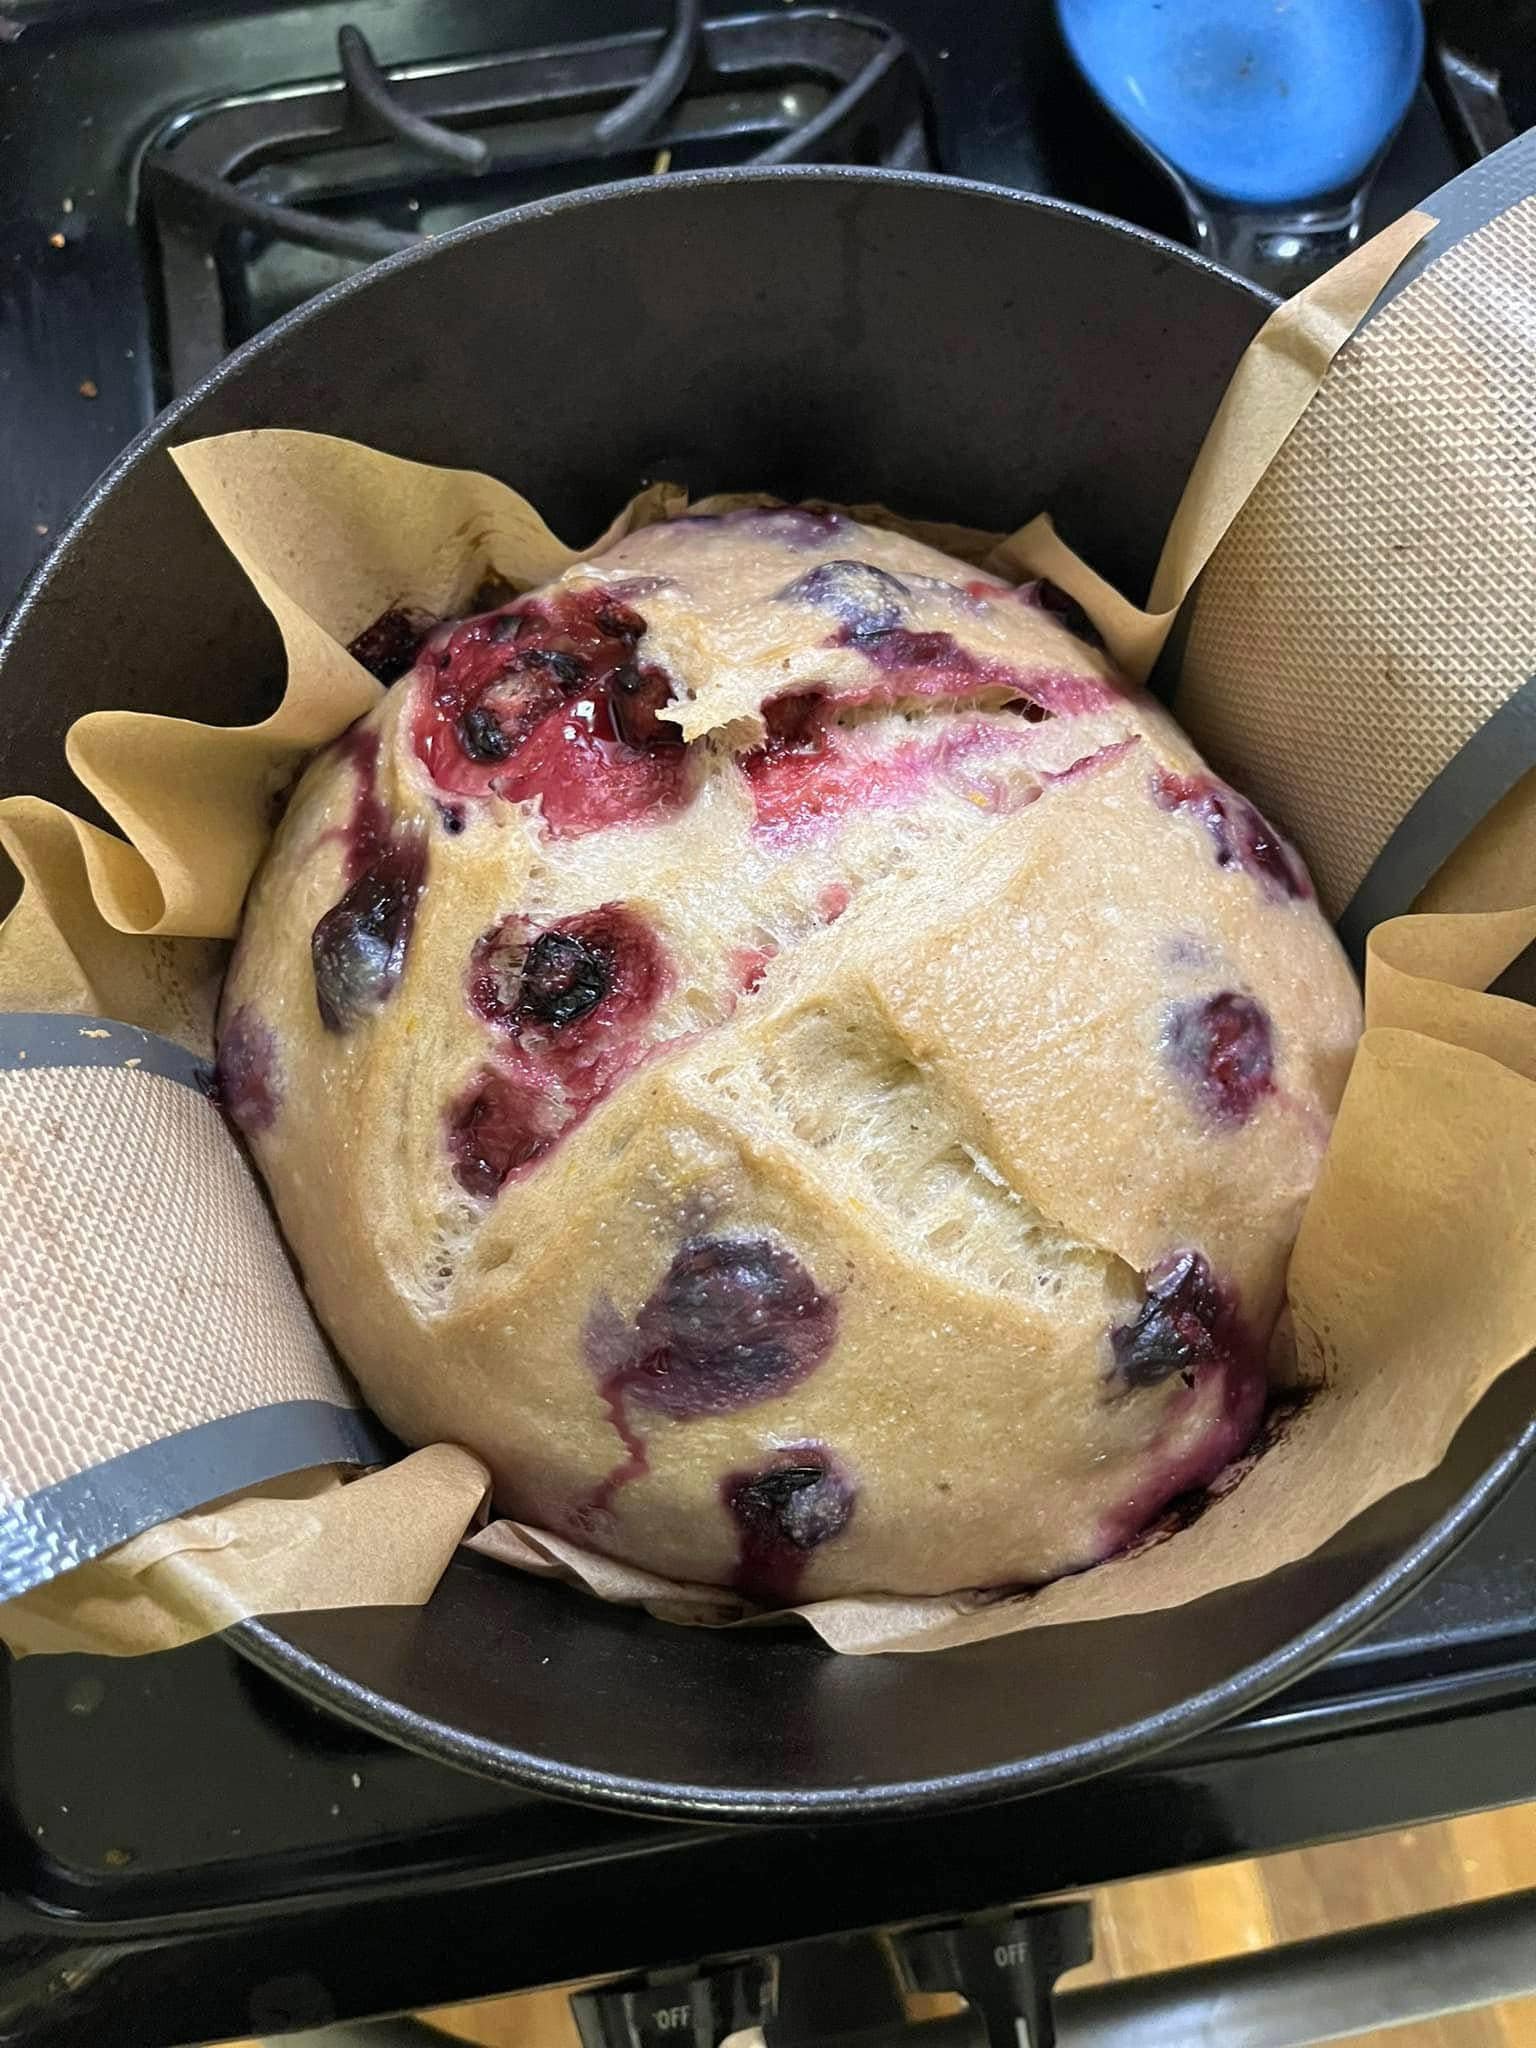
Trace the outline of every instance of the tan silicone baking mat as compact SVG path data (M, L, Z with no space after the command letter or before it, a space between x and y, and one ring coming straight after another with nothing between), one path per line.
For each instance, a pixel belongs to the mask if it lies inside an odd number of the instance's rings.
M1231 525L1194 602L1178 698L1179 717L1216 766L1240 772L1246 792L1278 817L1305 816L1307 856L1323 899L1335 913L1349 904L1399 820L1465 745L1536 671L1536 382L1530 368L1536 326L1536 198L1526 198L1448 250L1384 308L1340 362Z

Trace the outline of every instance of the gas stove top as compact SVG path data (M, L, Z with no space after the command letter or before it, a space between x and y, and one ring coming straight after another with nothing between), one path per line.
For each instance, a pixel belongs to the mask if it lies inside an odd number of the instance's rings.
M27 2048L129 2048L266 2033L630 1970L662 1970L865 1928L976 1912L1077 1886L1385 1828L1536 1796L1536 1484L1517 1485L1454 1560L1368 1636L1256 1711L1139 1766L1062 1790L954 1815L834 1826L700 1827L618 1817L485 1782L381 1743L307 1707L215 1640L144 1660L35 1657L5 1673L5 1775L11 1802L0 1844L0 2035Z
M608 179L750 160L879 162L944 171L1077 201L1188 241L1191 227L1172 189L1097 106L1064 55L1048 0L955 9L938 0L877 0L853 10L789 0L702 13L694 0L330 0L303 6L249 0L11 0L0 19L0 138L10 202L0 228L0 398L8 486L0 510L0 603L42 556L91 481L159 407L269 320L360 265L417 237L535 197ZM1455 173L1459 157L1427 84L1378 180L1367 228L1384 223Z
M744 1950L865 1925L975 1910L1069 1886L1536 1795L1536 1474L1529 1474L1446 1569L1369 1636L1261 1710L1132 1772L968 1815L830 1828L712 1830L614 1818L480 1782L377 1743L307 1709L216 1641L148 1661L39 1658L5 1672L7 1813L0 1839L0 2035L30 2044L171 2042L261 2031ZM165 402L275 315L404 241L558 189L708 163L795 159L921 166L1078 201L1190 241L1175 193L1096 107L1061 52L1048 0L955 8L939 0L864 0L856 11L789 0L702 15L692 0L245 0L12 0L0 17L0 142L10 203L0 230L0 604L48 548L91 481ZM1535 112L1527 80L1498 75L1529 8L1466 8L1477 37L1445 19L1427 80L1376 184L1367 229L1398 215Z

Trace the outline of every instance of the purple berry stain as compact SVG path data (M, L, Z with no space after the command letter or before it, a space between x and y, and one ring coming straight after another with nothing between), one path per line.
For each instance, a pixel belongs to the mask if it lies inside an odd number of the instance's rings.
M807 1269L789 1250L763 1237L704 1237L683 1245L635 1319L635 1350L624 1374L631 1401L677 1419L700 1415L730 1413L785 1394L823 1362L835 1341L837 1303L819 1290Z
M1052 614L1075 637L1098 650L1104 647L1103 638L1079 601L1049 579L1042 579L1020 588L1019 597Z
M626 1398L626 1370L633 1352L630 1326L608 1298L599 1297L587 1320L583 1333L583 1349L610 1423L620 1443L622 1454L588 1497L577 1506L571 1521L581 1536L591 1536L599 1530L602 1519L611 1513L614 1498L622 1488L650 1471L648 1444L630 1420Z
M388 846L395 821L378 790L378 769L381 747L380 734L374 725L361 721L346 730L334 743L337 752L353 769L355 786L351 810L346 825L327 837L338 837L344 848L346 874L350 883L359 879Z
M737 1529L739 1549L734 1585L744 1594L761 1602L781 1605L794 1601L813 1552L845 1531L856 1509L856 1490L837 1459L824 1446L811 1443L781 1449L763 1468L729 1474L721 1484L721 1498Z
M1180 1449L1153 1453L1100 1531L1100 1555L1108 1556L1140 1534L1173 1501L1205 1489L1249 1445L1263 1415L1267 1391L1263 1346L1245 1321L1232 1290L1216 1279L1203 1255L1189 1249L1172 1255L1145 1277L1146 1297L1135 1320L1110 1332L1114 1363L1112 1379L1121 1394L1158 1387L1176 1375L1183 1383L1166 1409L1169 1422L1186 1430L1189 1405L1200 1401L1207 1411L1204 1429Z
M958 643L948 631L920 631L898 626L864 632L844 625L831 637L830 645L852 647L862 654L890 681L868 695L871 702L884 696L965 697L992 690L1032 704L1049 716L1064 716L1108 708L1118 699L1115 687L1100 675L1049 669L1019 669L1006 662L976 655Z
M491 1201L515 1173L539 1161L562 1133L549 1099L522 1076L489 1067L482 1069L449 1110L447 1141L455 1177L465 1192L482 1201Z
M844 514L830 509L817 510L803 505L786 505L772 508L744 508L736 513L726 515L727 521L736 520L750 530L763 532L794 546L815 547L827 545L847 532L851 523Z
M1199 1251L1177 1251L1146 1277L1147 1297L1136 1320L1109 1333L1119 1393L1159 1386L1176 1373L1183 1383L1164 1409L1168 1427L1187 1437L1189 1408L1197 1402L1205 1416L1201 1431L1177 1449L1157 1441L1100 1532L1100 1555L1108 1556L1144 1532L1170 1502L1202 1491L1249 1446L1264 1414L1268 1385L1262 1344L1243 1317L1232 1289L1216 1278Z
M241 1004L226 1021L219 1037L215 1067L217 1099L231 1120L247 1136L272 1128L281 1105L282 1093L274 1034L249 1004Z
M389 685L410 671L414 665L423 642L438 622L429 614L414 608L390 608L365 627L349 644L347 652L381 683Z
M1213 844L1219 867L1238 867L1250 874L1272 901L1307 900L1312 894L1310 880L1298 855L1249 801L1207 774L1183 775L1167 769L1158 769L1152 789L1160 808L1172 812L1184 811L1201 822Z
M684 514L666 524L670 531L685 535L717 529L740 530L802 550L829 545L849 531L852 523L844 514L831 510L818 510L802 505L786 505L777 507L747 506L716 514Z
M630 1420L635 1409L654 1411L675 1421L733 1413L782 1396L822 1364L836 1341L836 1301L821 1292L807 1269L787 1248L765 1237L698 1237L683 1244L630 1325L606 1298L597 1299L583 1333L587 1361L625 1454L587 1504L587 1512L606 1510L618 1488L647 1469L645 1444Z
M327 1031L345 1033L382 1005L400 983L418 904L426 884L426 840L420 831L403 831L390 840L313 929L311 952L318 1010Z
M1251 1120L1263 1098L1274 1092L1272 1031L1267 1013L1252 997L1226 991L1204 999L1178 1005L1169 1012L1164 1044L1173 1065L1213 1122L1233 1129Z

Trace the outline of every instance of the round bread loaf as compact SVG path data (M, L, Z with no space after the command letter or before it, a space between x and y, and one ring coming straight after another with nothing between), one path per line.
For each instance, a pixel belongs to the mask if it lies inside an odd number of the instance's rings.
M1360 1027L1356 987L1295 854L1246 801L1214 778L1154 701L1124 687L1049 589L1010 586L897 534L795 507L654 524L499 611L449 625L386 617L353 649L393 686L373 712L310 763L252 889L221 1012L223 1094L263 1173L320 1318L383 1420L408 1443L459 1440L488 1461L500 1510L673 1578L736 1586L767 1602L875 1590L915 1594L1040 1581L1101 1559L1233 1459L1256 1430L1286 1264Z

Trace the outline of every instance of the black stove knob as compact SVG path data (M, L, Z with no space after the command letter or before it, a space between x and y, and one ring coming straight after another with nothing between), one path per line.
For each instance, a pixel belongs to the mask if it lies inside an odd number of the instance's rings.
M570 2004L585 2048L714 2048L729 2035L748 2027L761 2026L774 2010L775 1968L773 1957L756 1957L689 1975L657 1973L571 1995Z
M921 1928L894 1935L893 1942L904 1983L909 1990L959 1993L983 2020L990 2048L1054 2048L1053 1992L1059 1975L1091 1959L1093 1951L1091 1912L1087 1903L1075 1901L940 1927Z

